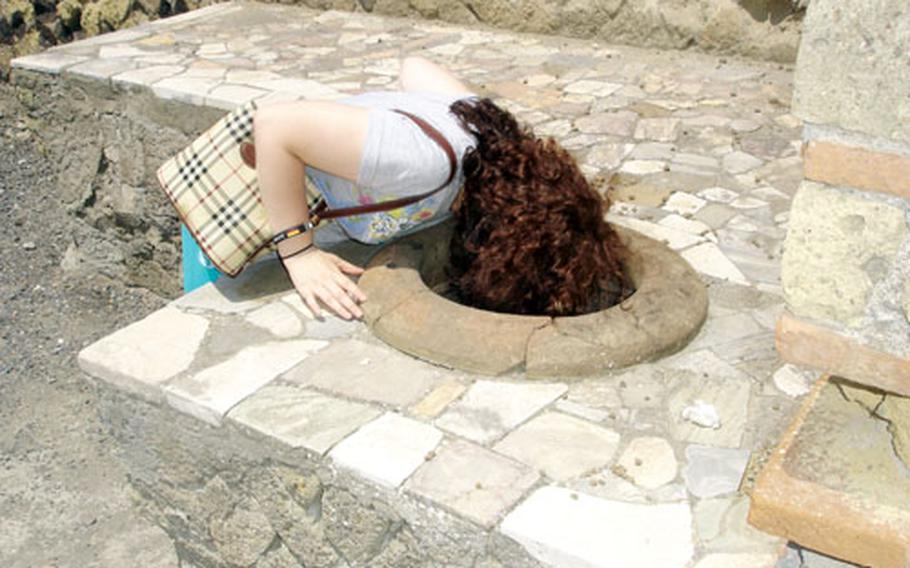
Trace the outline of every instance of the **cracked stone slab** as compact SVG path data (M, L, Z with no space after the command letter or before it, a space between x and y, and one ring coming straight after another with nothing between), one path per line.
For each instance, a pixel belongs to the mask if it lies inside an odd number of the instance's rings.
M193 374L180 377L171 381L165 388L167 400L171 406L217 427L226 413L238 403L314 352L324 347L327 342L312 340L293 340L289 341L276 341L244 348L227 360Z
M354 339L341 339L284 375L283 379L289 382L316 388L335 394L356 399L386 404L396 407L404 407L416 402L439 383L443 375L443 370L399 352L384 345L377 345Z
M322 455L338 442L364 424L376 418L381 412L378 408L331 397L293 385L273 385L265 387L237 405L228 415L228 419L297 448L305 448Z
M714 497L735 492L739 487L751 454L748 449L724 448L718 448L709 446L691 445L685 449L686 465L683 469L682 474L690 493L700 498Z
M688 564L694 553L694 544L692 540L692 515L687 503L654 504L650 505L628 503L600 498L562 488L548 486L537 490L506 517L500 528L502 533L521 543L536 558L547 565L565 568L589 568L597 566L619 566L631 568L679 568Z
M339 443L329 454L334 462L355 472L372 481L388 487L398 487L422 464L435 449L442 439L442 433L432 426L391 412L387 412L375 420L363 426L356 432Z
M667 409L669 420L670 432L673 438L699 444L731 448L737 448L741 444L748 416L748 408L751 395L751 383L746 379L735 379L708 377L693 374L686 378L681 377L676 388L668 399ZM714 407L720 419L716 427L710 427L690 422L684 415L684 410L700 401Z
M905 566L910 554L910 472L896 454L888 422L870 413L863 401L871 398L867 389L823 378L816 383L760 475L753 491L749 521L761 530L784 537L823 553L862 565L900 568Z
M413 475L406 485L405 489L442 505L469 519L489 528L499 519L502 512L509 508L522 497L524 493L536 483L539 477L533 469L479 446L463 441L456 441L445 445Z
M153 400L162 400L161 386L167 381L190 367L203 341L210 323L205 317L184 313L171 307L165 307L138 321L113 333L83 349L78 356L78 364L83 371L96 378L107 381L121 388Z
M575 417L557 412L547 412L534 418L510 433L501 441L494 446L494 450L543 471L549 477L556 480L570 479L604 466L610 462L619 445L620 435L614 431Z
M470 387L465 395L436 420L436 426L479 443L487 443L507 432L564 394L568 387L562 384L525 383L521 384L489 381L478 381Z

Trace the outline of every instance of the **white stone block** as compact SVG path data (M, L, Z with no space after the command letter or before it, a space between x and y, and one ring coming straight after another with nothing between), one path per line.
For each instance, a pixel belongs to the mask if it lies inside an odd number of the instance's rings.
M501 513L518 501L540 478L532 469L484 448L464 441L455 441L439 450L434 458L422 466L406 484L406 489L442 505L469 519L486 527L491 527L498 519Z
M376 418L381 412L377 408L331 397L292 385L278 385L272 384L262 389L236 406L228 415L229 419L296 448L302 447L322 455L335 444L365 423Z
M281 374L327 344L323 341L309 340L273 342L244 348L229 359L192 375L181 377L168 384L165 389L168 402L175 408L216 426L220 425L223 416L238 403L252 394Z
M120 388L153 400L160 400L162 396L160 388L163 383L190 367L209 326L209 321L202 316L187 314L171 307L165 307L141 320L121 329L83 349L78 356L78 363L81 369L93 377L109 382Z
M67 67L87 60L87 57L71 55L55 52L46 52L12 59L11 66L15 69L22 69L43 72L51 74L57 74L63 69Z
M747 286L748 282L745 276L740 270L714 243L707 242L685 250L681 254L686 261L697 271L722 280L726 280Z
M562 568L601 568L606 567L639 568L685 568L695 552L692 537L692 515L687 503L674 503L647 505L608 500L556 487L544 487L539 489L504 519L500 531L523 545L530 554L546 565Z
M477 442L486 443L504 434L565 393L568 388L563 384L522 384L488 381L478 381L468 391L463 398L451 406L436 422L439 427Z
M620 435L612 430L595 425L581 419L556 412L547 412L531 420L511 433L495 446L495 450L543 471L550 477L557 480L566 480L607 465L611 460L619 444Z
M365 478L388 487L397 487L409 477L427 458L428 454L434 450L442 439L442 433L432 426L403 416L396 413L389 412L364 426L339 444L328 454L336 463L357 473Z

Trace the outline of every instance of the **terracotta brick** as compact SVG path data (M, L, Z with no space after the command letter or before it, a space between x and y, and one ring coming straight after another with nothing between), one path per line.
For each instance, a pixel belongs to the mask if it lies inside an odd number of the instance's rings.
M864 190L891 194L910 199L910 157L881 152L824 141L812 140L804 146L804 171L807 179L839 186L846 186Z
M866 494L836 490L818 480L804 479L788 470L788 464L794 460L802 437L818 425L808 424L828 411L812 413L825 389L835 389L826 376L817 382L759 476L751 496L749 522L758 529L780 536L822 553L866 566L881 568L905 568L910 565L910 512ZM819 479L824 478L827 464L814 462L811 467L819 471ZM827 396L841 397L828 391Z
M788 312L784 312L777 322L776 337L777 349L782 359L790 362L818 368L834 375L845 377L857 383L873 386L882 390L910 397L910 359L902 358L873 348L841 335L832 330L796 317Z

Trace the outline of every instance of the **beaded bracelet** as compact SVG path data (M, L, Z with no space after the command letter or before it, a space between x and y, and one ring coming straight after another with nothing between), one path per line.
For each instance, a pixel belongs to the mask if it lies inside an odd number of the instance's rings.
M279 259L283 261L287 259L301 254L314 247L314 243L311 243L290 254L283 256L279 254Z
M303 223L281 231L271 238L271 244L276 245L281 242L288 239L312 230L316 226L312 221L307 221Z

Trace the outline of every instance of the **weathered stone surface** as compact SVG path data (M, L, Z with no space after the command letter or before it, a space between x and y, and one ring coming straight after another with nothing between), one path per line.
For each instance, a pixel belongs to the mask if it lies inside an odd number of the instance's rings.
M889 422L888 429L893 439L894 450L903 463L910 469L910 398L893 395L886 395L879 406L873 410Z
M905 286L903 297L902 307L906 321L910 324L910 280L908 280Z
M759 477L752 495L750 522L764 531L785 537L827 554L861 564L897 568L905 565L910 553L910 476L906 466L895 454L887 422L871 414L864 406L848 399L862 399L852 394L860 388L821 379L815 386Z
M809 392L811 384L810 373L793 365L785 364L778 369L774 374L772 378L775 385L779 390L792 397L797 397L805 395Z
M442 428L477 442L486 443L502 435L566 392L567 387L562 384L544 384L536 383L522 384L487 381L478 381L470 387L465 395L436 420L435 424Z
M403 408L417 401L439 383L442 373L438 368L380 345L371 344L355 339L346 339L334 343L324 351L286 373L283 378L290 382L313 387L356 399L379 402Z
M621 112L593 114L580 118L575 121L575 126L580 132L594 134L607 134L625 137L629 137L633 134L638 117L635 113L628 111L621 111Z
M82 370L94 377L104 379L124 389L152 399L161 399L160 385L190 367L209 326L209 321L200 316L183 313L171 307L166 307L88 346L79 353L78 362Z
M677 191L672 194L664 205L662 209L686 216L694 214L705 205L705 201L698 197L682 191Z
M272 302L245 315L245 319L250 323L264 329L274 336L280 338L292 338L301 334L304 328L299 318L291 308L282 302Z
M854 327L861 322L872 287L889 272L891 263L908 234L906 215L901 209L873 198L805 181L794 198L782 266L782 282L788 306L796 315L837 322ZM869 268L878 263L884 268L881 275Z
M910 85L905 79L906 68L910 60L910 16L906 3L899 0L871 0L847 5L835 0L813 0L807 14L804 34L797 64L793 105L795 114L808 122L837 125L845 129L893 140L910 141L910 106L907 102L910 91ZM827 70L831 61L837 61L840 72L831 74ZM877 15L871 22L868 17L870 9Z
M655 240L663 243L673 250L681 250L699 243L704 242L704 238L679 229L661 224L648 222L632 217L611 216L608 220L616 226L617 225L637 231Z
M705 556L694 565L694 568L768 568L775 565L777 558L776 554L768 553L716 553Z
M741 270L713 243L707 242L695 246L682 252L682 256L696 271L719 279L741 284L749 283Z
M237 405L229 414L229 419L295 447L303 447L322 455L332 446L363 424L372 420L380 414L380 410L372 407L326 396L294 385L268 385Z
M614 468L614 472L641 487L648 489L656 489L674 480L677 474L678 464L672 447L666 439L654 437L640 437L631 441L619 458Z
M740 174L756 168L763 164L763 161L745 152L736 151L725 155L722 160L724 169L730 173L735 174Z
M412 407L411 411L417 416L425 418L434 418L440 414L451 402L460 397L467 387L460 382L453 380L448 380L440 384L435 388L420 401Z
M525 546L536 558L549 565L570 568L582 568L613 565L634 567L675 568L686 565L692 557L694 550L691 533L691 514L687 503L648 505L632 504L598 498L558 487L543 487L535 492L506 517L501 526L501 531Z
M215 521L212 526L212 537L219 552L226 561L236 565L247 566L255 562L271 543L275 534L267 518L253 500L247 499L234 508L226 518Z
M549 317L517 316L484 311L457 304L435 294L427 292L405 301L396 308L382 316L373 328L378 337L411 354L473 372L497 375L519 368L524 362L527 341L534 331L549 325Z
M381 485L397 487L421 465L429 452L433 451L442 439L442 433L432 426L407 418L395 413L388 412L379 418L363 426L354 434L344 440L333 449L329 455L334 461Z
M630 183L621 177L614 176L611 179L612 191L609 195L613 200L618 201L631 202L646 207L661 207L673 191L671 187L655 183L651 176L641 181L636 178Z
M691 445L686 448L686 465L683 469L682 474L690 493L700 498L709 498L735 492L739 487L750 456L750 451L745 449L739 449L717 448L708 446Z
M694 511L697 533L705 549L718 552L740 552L749 551L761 552L778 551L784 543L779 537L767 534L750 525L747 520L750 502L745 495L727 498L702 499L697 502Z
M167 400L174 407L213 425L219 425L224 415L240 401L252 394L286 370L326 345L326 342L311 340L279 341L245 348L229 359L196 373L179 377L168 384L165 388Z
M678 135L680 120L672 118L642 118L637 123L634 134L635 138L640 139L668 142L675 141Z
M662 244L632 231L617 228L633 253L627 265L630 277L636 286L636 292L620 306L587 315L554 319L553 325L534 332L527 346L527 374L533 377L586 375L645 361L670 353L684 346L698 330L705 318L707 309L707 295L703 285L689 266Z
M511 507L540 477L530 468L476 445L461 441L455 441L442 447L430 460L419 469L405 485L406 489L442 505L486 527L492 526L499 518L502 512Z
M833 185L893 194L910 200L910 156L842 144L823 140L808 140L803 153L806 179Z
M556 412L548 412L534 418L509 434L501 441L494 446L494 450L543 471L549 477L556 480L564 480L580 476L588 471L605 466L611 461L619 443L620 436L615 431L594 425L586 421Z
M782 359L797 364L816 368L840 376L849 377L853 381L905 396L910 396L910 359L898 357L876 349L845 336L834 330L803 320L785 312L779 319L775 340L777 349Z
M692 375L686 380L680 380L678 386L670 396L667 408L670 420L670 430L674 438L694 443L732 448L740 447L748 413L751 385L747 380ZM683 416L683 410L695 402L700 400L715 407L720 417L720 426L716 428L707 428L686 420Z

